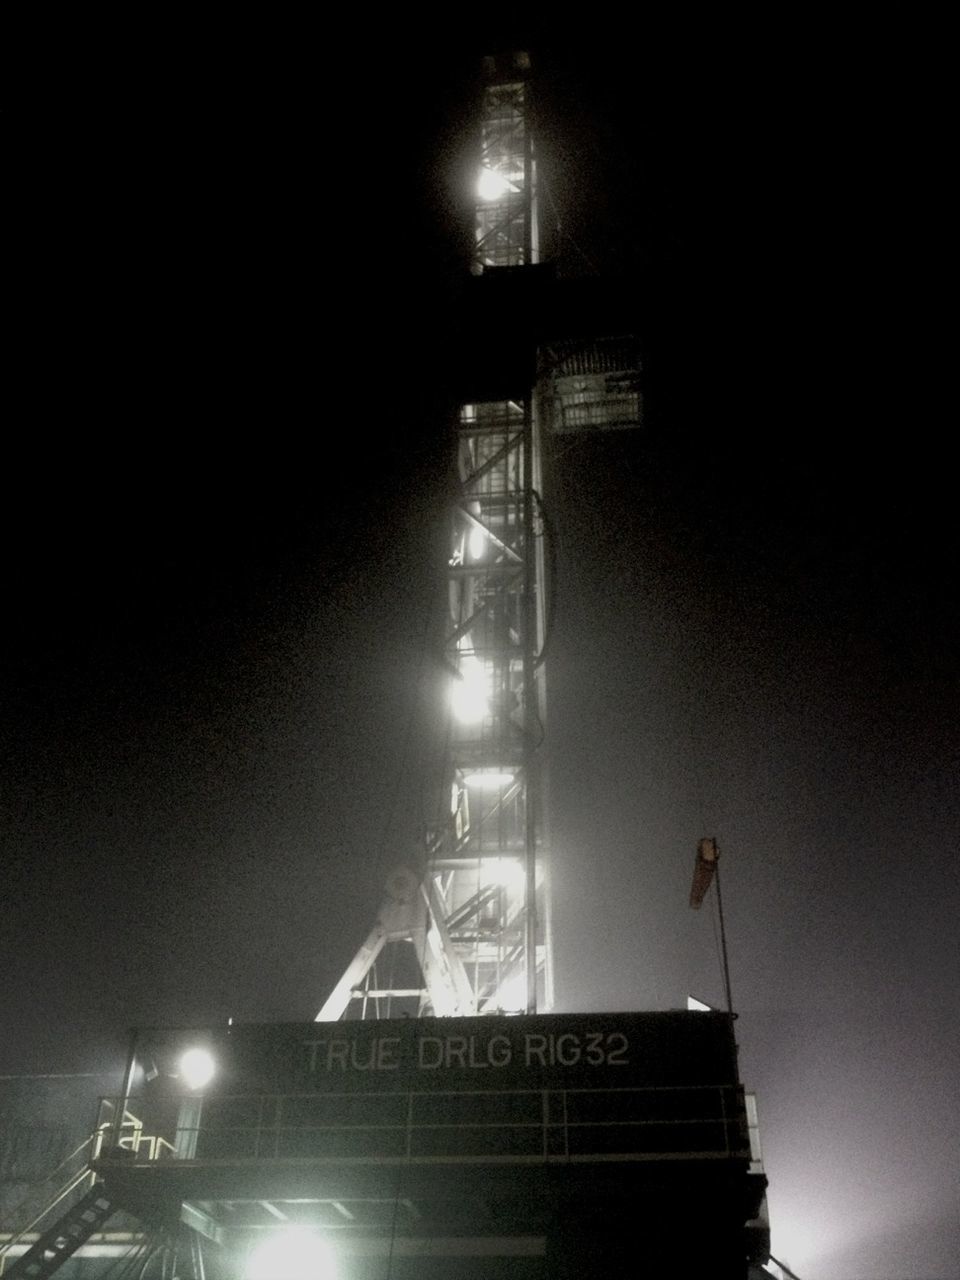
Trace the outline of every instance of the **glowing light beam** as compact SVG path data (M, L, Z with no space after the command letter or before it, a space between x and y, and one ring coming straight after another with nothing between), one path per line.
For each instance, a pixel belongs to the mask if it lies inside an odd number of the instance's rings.
M273 1233L254 1247L249 1256L243 1280L338 1280L338 1270L334 1253L329 1243L316 1233L306 1228L292 1228Z

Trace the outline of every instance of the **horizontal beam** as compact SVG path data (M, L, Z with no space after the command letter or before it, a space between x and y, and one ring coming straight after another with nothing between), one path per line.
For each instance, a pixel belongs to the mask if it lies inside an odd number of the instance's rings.
M337 1252L346 1256L387 1257L391 1256L452 1258L463 1257L540 1257L546 1254L546 1236L414 1237L397 1236L393 1238L369 1238L337 1239Z

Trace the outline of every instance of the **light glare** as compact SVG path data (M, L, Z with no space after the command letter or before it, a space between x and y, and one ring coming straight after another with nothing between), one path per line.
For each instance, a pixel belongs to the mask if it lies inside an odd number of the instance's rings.
M461 657L460 668L460 679L454 683L452 694L452 705L454 713L458 720L466 724L476 723L485 717L489 710L489 678L481 662L475 657L469 654Z
M476 525L471 527L468 540L468 551L469 555L472 560L477 560L481 559L485 552L487 545L487 539L485 530Z
M514 780L514 773L492 770L480 770L464 775L464 782L468 786L486 790L495 790L511 785Z
M500 174L488 169L481 169L477 184L477 191L480 199L487 201L493 201L501 198L512 190L512 184Z
M484 886L496 884L510 890L516 891L524 887L526 876L525 871L519 860L514 858L484 858L481 865L480 880ZM512 779L512 775L508 775Z
M503 983L498 994L498 1006L503 1012L512 1013L522 1012L526 1007L526 975L521 972L513 976Z
M293 1228L277 1232L256 1245L250 1255L244 1280L337 1280L338 1273L334 1253L329 1243L314 1232L304 1228Z
M205 1049L196 1047L186 1051L181 1057L179 1065L181 1078L189 1090L203 1089L212 1079L216 1070L215 1062L211 1054Z

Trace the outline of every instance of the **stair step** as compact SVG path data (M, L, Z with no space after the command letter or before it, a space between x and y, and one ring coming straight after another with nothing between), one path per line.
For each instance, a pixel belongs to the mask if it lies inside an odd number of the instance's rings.
M46 1280L96 1232L114 1212L114 1206L98 1187L90 1190L55 1223L37 1239L31 1247L6 1270L7 1280Z

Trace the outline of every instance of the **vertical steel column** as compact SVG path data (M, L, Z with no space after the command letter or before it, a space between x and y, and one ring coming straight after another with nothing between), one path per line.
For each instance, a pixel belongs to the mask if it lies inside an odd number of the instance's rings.
M537 613L536 585L537 573L535 540L533 533L533 420L531 399L527 399L524 416L523 470L523 536L524 566L522 603L523 613L523 771L525 783L525 905L524 938L526 974L526 1012L535 1014L537 1006L537 912L536 895L538 814L537 807L538 797L535 748L539 720L536 683Z
M112 1147L120 1148L124 1121L128 1102L132 1091L134 1077L136 1070L140 1036L140 1029L133 1029L130 1034L130 1041L115 1114Z

